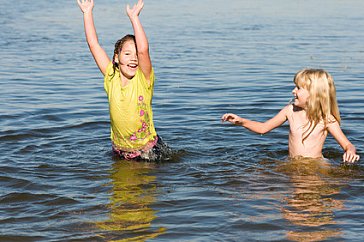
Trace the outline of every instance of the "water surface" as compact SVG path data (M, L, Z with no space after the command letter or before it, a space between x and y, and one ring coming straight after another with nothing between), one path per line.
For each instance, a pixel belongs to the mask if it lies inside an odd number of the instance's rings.
M324 68L332 74L335 80L342 119L342 128L362 156L364 133L364 55L363 48L364 30L363 3L355 0L343 1L273 1L206 1L146 1L141 17L149 38L152 58L157 78L153 103L156 130L177 153L171 161L154 164L129 162L113 158L110 145L108 106L101 76L85 44L81 13L75 1L0 1L0 95L2 101L0 107L0 241L117 241L121 240L184 241L359 241L363 233L364 171L362 165L348 167L341 164L342 150L333 138L328 138L323 152L328 161L287 161L287 124L261 137L241 128L221 124L220 117L224 112L233 112L248 118L263 121L271 117L290 101L294 73L305 67ZM100 41L110 56L115 40L132 31L124 11L125 1L95 0L94 15Z

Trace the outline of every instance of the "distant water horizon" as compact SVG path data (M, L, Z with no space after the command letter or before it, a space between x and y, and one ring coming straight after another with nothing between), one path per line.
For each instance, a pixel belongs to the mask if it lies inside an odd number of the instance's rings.
M355 0L291 1L286 0L232 1L208 0L194 1L146 1L140 17L148 37L156 78L153 102L154 122L158 133L176 152L172 160L156 163L136 162L121 160L113 156L109 137L110 127L107 98L103 88L103 78L89 52L85 39L81 12L75 1L20 1L16 3L0 0L1 9L0 16L0 95L2 101L0 107L0 241L360 241L363 233L364 170L361 162L353 166L342 165L342 148L329 136L322 151L327 160L304 159L297 161L287 160L288 124L262 136L220 121L221 114L233 112L247 118L262 121L269 119L292 100L293 75L304 67L323 68L334 76L344 132L363 158L364 122L364 32L364 2ZM132 32L125 10L126 1L95 0L94 16L100 43L111 56L116 39Z

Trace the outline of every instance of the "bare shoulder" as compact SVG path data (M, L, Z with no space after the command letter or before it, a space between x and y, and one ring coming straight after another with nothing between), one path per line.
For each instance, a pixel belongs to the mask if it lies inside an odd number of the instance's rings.
M289 104L285 106L282 110L286 111L285 112L285 114L288 120L290 120L291 123L293 121L291 120L296 119L293 117L300 117L302 114L302 109L298 107L293 104Z
M294 109L294 105L293 104L289 104L287 105L282 109L286 109L288 111L293 111Z
M294 108L292 104L290 104L286 105L286 106L282 108L281 112L282 112L287 116L290 114L292 114L294 110Z
M279 112L274 118L279 118L281 120L287 120L292 109L292 107L291 107L292 105L286 105L286 106L282 108Z

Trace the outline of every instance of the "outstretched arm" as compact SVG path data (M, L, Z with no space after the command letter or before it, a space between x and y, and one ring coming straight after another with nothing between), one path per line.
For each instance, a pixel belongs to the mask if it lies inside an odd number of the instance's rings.
M150 85L150 75L152 70L152 66L150 57L149 52L149 46L148 41L146 35L139 18L139 15L144 5L144 4L143 0L138 0L137 4L135 4L131 9L129 5L128 4L126 10L131 23L134 30L134 34L136 39L137 53L139 66L141 69L149 85Z
M240 117L238 115L230 113L224 114L221 118L222 122L227 121L233 124L242 126L256 133L263 134L264 134L283 124L287 119L286 116L287 111L287 107L285 107L276 115L272 118L265 122L260 122L254 121Z
M344 150L345 152L343 155L343 161L346 162L352 163L358 161L360 158L360 156L356 154L356 149L354 145L349 141L341 129L338 122L335 121L335 122L328 124L328 130L330 133Z
M77 2L82 12L83 12L84 26L86 36L86 40L90 50L96 63L103 75L105 74L106 68L110 60L103 48L99 44L97 35L94 23L92 10L94 6L94 1L92 0L77 0Z

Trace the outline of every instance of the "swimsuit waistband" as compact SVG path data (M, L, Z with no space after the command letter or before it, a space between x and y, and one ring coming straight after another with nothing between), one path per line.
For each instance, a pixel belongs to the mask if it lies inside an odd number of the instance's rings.
M146 152L154 147L158 141L158 136L153 140L148 142L143 148L136 150L130 150L126 151L121 149L115 144L112 141L112 147L113 151L119 155L119 156L123 157L127 160L133 159L140 156L143 152Z

